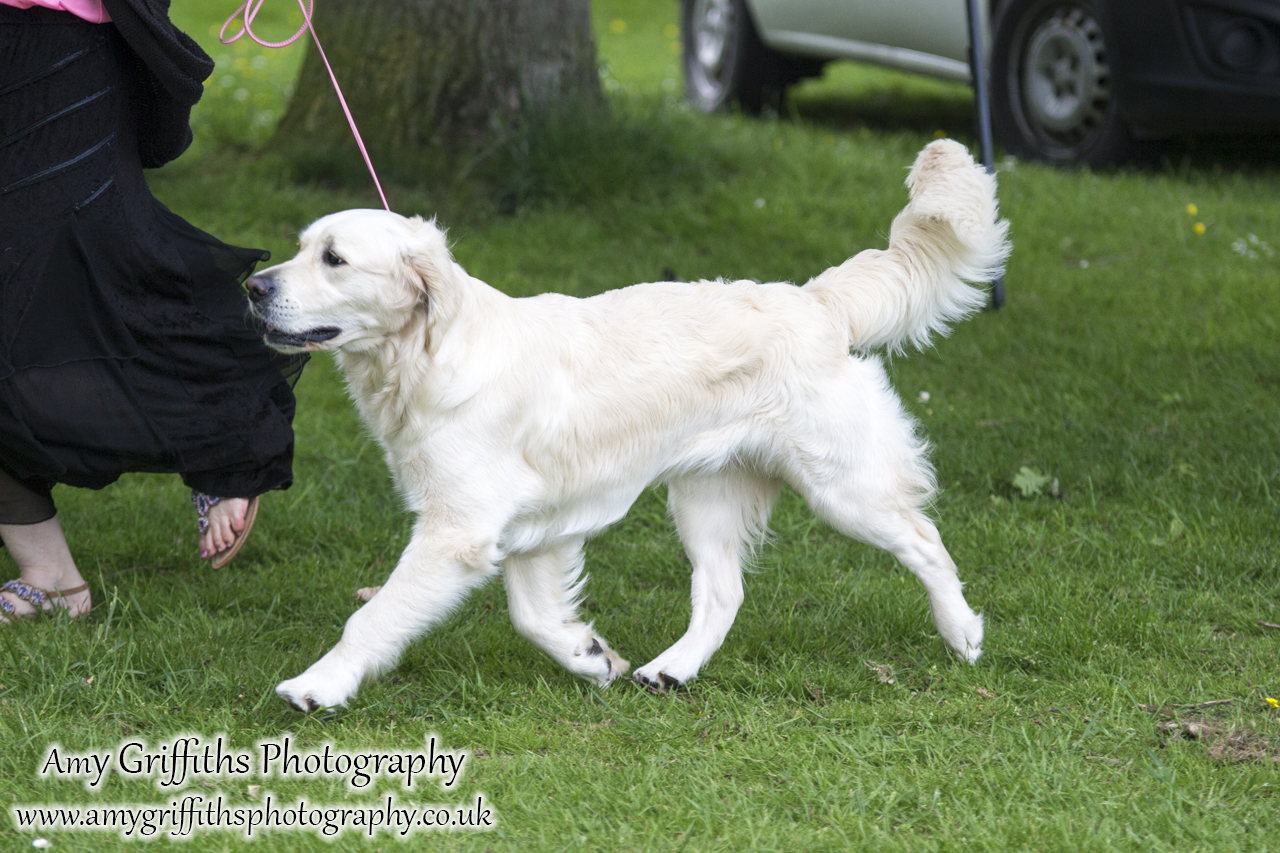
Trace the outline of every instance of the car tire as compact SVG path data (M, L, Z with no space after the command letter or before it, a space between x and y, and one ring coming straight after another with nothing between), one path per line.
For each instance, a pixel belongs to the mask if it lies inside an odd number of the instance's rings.
M761 41L743 0L681 0L682 57L687 98L698 110L710 113L736 102L745 113L759 113L771 92L766 92L766 70L770 64L770 52Z
M1099 168L1128 160L1135 152L1131 136L1121 116L1110 69L1109 56L1095 0L1009 0L998 9L994 20L990 86L993 128L997 138L1008 151L1020 157L1041 160L1060 166L1086 165Z

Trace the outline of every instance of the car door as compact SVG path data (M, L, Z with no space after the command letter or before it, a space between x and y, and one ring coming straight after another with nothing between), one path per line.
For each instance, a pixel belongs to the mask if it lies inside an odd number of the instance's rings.
M859 59L959 79L968 79L968 41L966 0L748 0L763 40L776 49Z
M967 6L964 0L844 0L846 13L841 23L845 38L906 49L941 57L968 62Z

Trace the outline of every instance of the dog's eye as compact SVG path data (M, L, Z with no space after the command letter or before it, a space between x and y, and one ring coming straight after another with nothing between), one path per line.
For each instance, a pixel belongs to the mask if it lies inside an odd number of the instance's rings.
M322 259L325 264L333 267L345 265L346 261L334 253L331 248L327 248L323 254Z

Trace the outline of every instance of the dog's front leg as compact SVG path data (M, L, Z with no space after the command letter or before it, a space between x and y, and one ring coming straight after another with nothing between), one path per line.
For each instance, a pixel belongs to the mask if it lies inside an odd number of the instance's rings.
M593 625L581 623L577 610L584 580L582 540L574 540L536 554L509 555L505 561L504 572L511 620L517 631L549 654L571 672L605 687L625 673L629 666L595 630Z
M363 681L393 667L406 645L446 617L473 590L496 572L494 547L474 544L475 539L426 533L419 528L382 590L348 620L339 643L301 675L278 685L277 692L289 705L303 712L344 705L354 696Z

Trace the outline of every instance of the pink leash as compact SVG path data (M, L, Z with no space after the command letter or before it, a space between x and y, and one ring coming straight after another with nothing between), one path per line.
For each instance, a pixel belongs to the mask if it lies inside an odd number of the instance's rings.
M310 32L314 43L325 65L352 132L386 210L391 210L361 136L333 71L312 25L312 16L315 0L297 0L303 14L304 24L295 34L286 40L278 42L269 42L260 38L252 31L251 24L266 0L246 0L226 21L219 32L219 41L224 44L231 44L247 34L255 43L267 48L281 48L292 44L300 38L306 30ZM229 38L225 38L225 31L243 13L243 24L241 30Z

